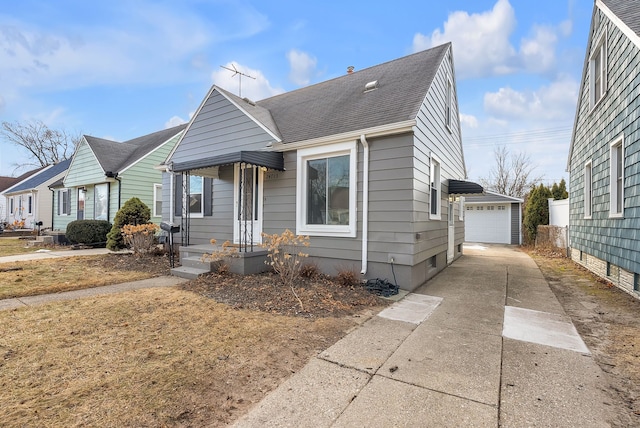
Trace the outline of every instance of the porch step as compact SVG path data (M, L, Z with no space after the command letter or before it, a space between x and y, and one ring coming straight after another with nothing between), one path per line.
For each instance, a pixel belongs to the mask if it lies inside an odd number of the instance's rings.
M186 266L181 266L171 269L171 274L178 277L188 279L195 279L202 275L210 272L210 270L205 269Z
M54 240L52 236L37 236L35 240L29 241L27 242L27 246L30 247L38 247L52 245L54 244Z
M203 261L201 256L191 255L193 256L189 256L181 258L181 265L184 267L190 267L212 271L216 269L219 262L215 260Z

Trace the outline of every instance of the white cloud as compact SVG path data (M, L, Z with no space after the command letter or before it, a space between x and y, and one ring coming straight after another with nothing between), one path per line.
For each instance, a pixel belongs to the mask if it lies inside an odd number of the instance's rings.
M472 115L469 115L460 113L460 121L462 125L471 128L477 128L478 126L478 121L476 117Z
M546 26L536 25L531 30L531 35L522 39L518 49L509 41L516 27L515 11L508 0L498 0L490 11L470 14L464 11L457 11L450 14L444 25L444 30L438 29L434 30L431 35L415 34L413 41L413 51L415 52L452 41L457 73L460 78L495 76L510 74L522 71L536 73L552 71L556 64L555 53L559 35L569 36L572 30L572 22L568 19L555 26Z
M533 31L533 37L522 39L520 50L520 56L523 68L531 72L543 72L552 69L555 64L555 49L558 39L556 32L552 27L536 26Z
M262 31L270 25L268 18L252 8L231 2L217 5L215 15L201 13L182 7L177 8L169 3L158 3L142 0L133 8L115 3L103 12L110 14L112 25L89 23L84 22L65 24L63 29L47 28L24 21L9 18L0 23L0 73L3 77L0 82L0 92L14 91L19 93L19 88L47 88L66 89L98 84L119 84L183 82L196 78L192 70L202 66L205 59L201 53L222 42L250 37Z
M508 0L498 0L492 10L480 13L469 14L463 11L452 12L444 24L444 31L437 29L432 32L431 36L426 36L419 33L414 36L413 45L413 51L419 51L451 41L452 42L458 75L462 78L467 77L509 73L512 68L511 62L516 51L508 40L516 25L515 13Z
M542 86L537 91L517 91L509 87L501 88L496 92L484 94L484 110L498 120L512 119L531 120L571 120L574 114L578 93L578 82L568 77L564 77L546 86Z
M287 53L287 58L289 62L291 70L289 77L290 80L296 84L301 86L308 85L312 76L316 69L317 63L317 59L304 52L293 49Z
M178 116L173 116L166 122L165 123L165 129L171 128L188 122L184 119Z
M212 73L212 80L214 84L237 95L241 92L241 96L251 99L255 101L270 97L284 92L283 89L272 87L268 80L261 71L247 67L233 61L224 66L238 71L252 77L243 76L222 68L217 70Z

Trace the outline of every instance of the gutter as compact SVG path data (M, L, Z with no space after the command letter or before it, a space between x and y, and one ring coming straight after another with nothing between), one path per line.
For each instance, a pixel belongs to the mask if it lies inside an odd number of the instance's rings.
M363 147L363 177L362 200L363 207L362 220L362 267L361 274L365 275L367 273L368 253L368 213L369 197L368 193L369 177L369 146L364 134L360 134L360 141Z

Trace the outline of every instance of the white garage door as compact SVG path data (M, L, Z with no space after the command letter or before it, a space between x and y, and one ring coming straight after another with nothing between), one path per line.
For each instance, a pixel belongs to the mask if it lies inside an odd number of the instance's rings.
M483 204L481 205L467 205L465 212L465 242L494 243L499 243L510 244L510 204Z

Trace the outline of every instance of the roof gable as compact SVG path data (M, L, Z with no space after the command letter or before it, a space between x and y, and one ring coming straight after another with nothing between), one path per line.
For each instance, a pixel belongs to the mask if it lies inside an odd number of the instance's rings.
M612 22L633 42L640 48L640 2L636 0L596 0L596 7L603 11Z
M187 125L183 124L175 127L156 132L129 140L121 143L95 137L85 136L88 145L105 173L110 172L116 173L121 171L145 156L180 132L185 129Z

